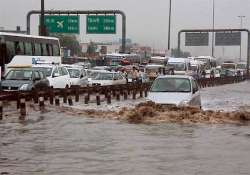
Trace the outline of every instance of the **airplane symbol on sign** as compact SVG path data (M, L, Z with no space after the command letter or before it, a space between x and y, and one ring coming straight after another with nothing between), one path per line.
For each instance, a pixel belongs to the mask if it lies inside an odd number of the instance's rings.
M57 27L59 28L63 28L63 25L64 21L57 21Z

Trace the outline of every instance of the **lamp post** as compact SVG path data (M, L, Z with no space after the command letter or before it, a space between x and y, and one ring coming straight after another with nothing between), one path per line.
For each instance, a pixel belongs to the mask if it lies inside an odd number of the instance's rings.
M215 1L213 0L212 15L212 29L214 30L215 26ZM214 31L212 33L212 57L214 57Z
M171 28L171 16L172 6L171 8L172 4L172 0L169 0L169 19L168 32L168 50L170 50L170 42Z
M245 18L245 16L238 16L240 19L240 29L242 29L243 25L243 18ZM240 41L240 55L239 60L241 63L241 55L242 45Z
M46 28L44 22L44 11L45 13L44 4L44 0L41 0L41 9L40 22L39 35L42 36L46 36Z

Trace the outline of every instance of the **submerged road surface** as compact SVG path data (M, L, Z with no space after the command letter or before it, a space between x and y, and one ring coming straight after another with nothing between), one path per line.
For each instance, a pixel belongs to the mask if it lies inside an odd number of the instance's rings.
M139 175L167 174L176 175L209 175L213 174L218 175L246 175L250 174L250 126L224 125L186 125L170 124L148 125L135 125L124 123L117 121L99 120L61 113L51 112L47 113L33 112L28 116L28 120L21 123L13 117L6 120L0 121L0 174L31 175L35 174L44 175L80 175L84 174L95 175L132 175L130 174ZM245 105L250 105L250 101L248 89L250 83L245 82L239 84L203 89L202 94L203 106L207 109L235 109Z

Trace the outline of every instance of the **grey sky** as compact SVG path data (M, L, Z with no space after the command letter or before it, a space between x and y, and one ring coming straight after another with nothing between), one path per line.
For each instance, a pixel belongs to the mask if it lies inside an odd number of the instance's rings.
M156 48L163 49L167 48L168 16L168 10L169 0L84 0L45 0L45 5L46 9L79 9L83 10L100 9L116 9L123 10L127 16L127 37L133 39L133 41ZM211 28L212 24L212 0L172 0L172 33L171 37L172 43L172 47L176 47L177 35L178 31L184 28ZM250 26L250 0L215 0L215 24L216 28L238 28L240 24L237 16L241 15L245 15L244 23L244 27L249 28ZM16 25L21 25L24 30L26 26L26 15L28 11L35 9L40 9L40 0L0 0L0 25L8 29L14 29ZM81 17L81 24L82 28L80 37L82 41L97 40L114 40L120 38L121 34L120 27L117 27L118 31L118 35L99 36L101 35L85 35L85 17ZM205 47L200 48L183 48L190 50L194 54L201 54L205 55L209 54L209 49ZM37 26L38 17L33 17L32 22L33 34L37 33L36 24ZM224 52L225 56L237 56L238 53L230 53L231 48L224 48ZM223 49L217 47L216 54L221 57ZM118 25L120 25L120 19L118 16Z

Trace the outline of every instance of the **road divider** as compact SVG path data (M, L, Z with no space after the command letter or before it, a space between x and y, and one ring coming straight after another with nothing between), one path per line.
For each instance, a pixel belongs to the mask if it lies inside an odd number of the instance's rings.
M51 88L38 91L39 90L33 90L29 92L22 91L16 92L10 92L0 91L0 120L4 119L3 118L4 108L4 102L9 102L13 101L17 103L17 108L20 112L20 120L24 120L27 114L26 109L26 101L28 102L30 101L34 103L39 105L40 112L43 112L46 104L51 105L60 106L60 99L62 99L64 104L68 104L69 106L73 106L73 99L75 99L75 102L80 102L82 99L86 105L90 103L96 103L97 106L101 105L102 103L106 101L106 104L111 104L112 100L117 101L132 99L135 100L138 98L143 98L148 96L148 92L151 86L151 83L133 83L129 84L121 85L97 86L86 87L74 86L69 87L71 88L59 89L55 89ZM239 77L226 77L224 78L209 78L199 79L198 83L201 88L217 86L219 85L237 83L245 80L245 78ZM50 101L47 104L46 101Z

